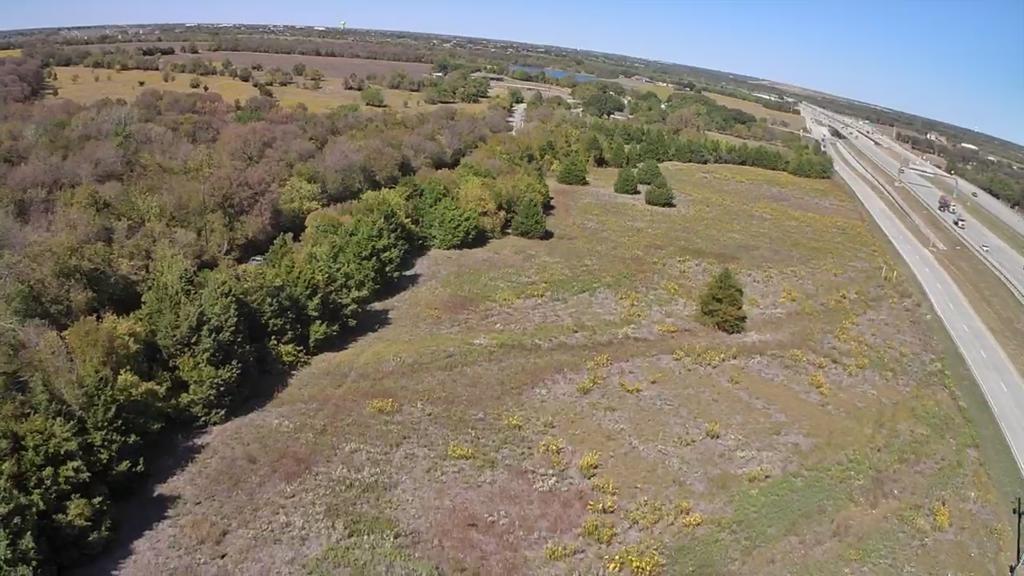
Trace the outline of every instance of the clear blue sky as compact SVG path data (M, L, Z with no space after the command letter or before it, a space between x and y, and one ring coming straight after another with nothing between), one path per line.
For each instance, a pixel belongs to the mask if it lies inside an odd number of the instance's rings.
M91 24L169 22L227 22L331 25L345 19L350 26L479 36L599 50L742 73L795 84L927 116L1024 143L1024 0L999 0L907 2L895 0L722 2L655 0L627 2L560 0L501 2L458 0L368 0L350 2L322 0L207 0L203 1L87 0L0 0L0 29Z

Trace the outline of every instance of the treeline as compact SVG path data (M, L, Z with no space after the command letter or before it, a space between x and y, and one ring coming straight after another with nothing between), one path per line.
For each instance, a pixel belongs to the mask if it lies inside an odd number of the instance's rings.
M45 66L81 66L117 70L158 70L160 57L168 50L173 54L173 48L151 47L97 47L79 46L71 47L48 44L32 44L23 49L26 56L37 59Z
M232 36L215 38L206 50L211 51L239 51L284 54L357 58L411 62L432 63L436 56L436 52L413 43L378 43L363 41L281 38L253 36L253 37Z
M549 198L539 165L506 136L505 110L474 116L444 108L421 114L285 111L263 97L232 107L215 94L144 91L132 105L107 100L85 107L64 101L7 106L0 118L0 280L0 458L0 566L3 573L30 574L73 565L101 548L111 533L110 502L126 494L145 467L146 445L170 422L214 423L225 419L263 375L289 370L349 331L361 309L423 248L463 248L509 232L529 237L544 236L542 211Z
M591 165L617 167L637 166L646 161L663 162L671 161L705 164L734 164L787 172L797 176L813 178L830 178L832 171L831 159L819 149L814 149L803 143L792 143L789 150L783 151L776 147L737 145L699 136L677 134L662 126L648 125L610 120L578 118L549 106L531 108L531 129L522 138L533 140L539 155L556 159L579 157Z

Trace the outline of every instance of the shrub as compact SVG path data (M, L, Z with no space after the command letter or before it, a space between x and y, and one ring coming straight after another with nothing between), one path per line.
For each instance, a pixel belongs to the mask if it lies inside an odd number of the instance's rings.
M589 373L584 380L580 381L576 386L577 392L583 395L587 394L604 381L601 375L594 373Z
M587 166L581 158L575 155L572 155L562 161L558 171L556 179L560 184L571 185L578 185L580 186L588 184L587 173Z
M455 249L465 247L476 241L479 235L478 218L474 211L461 207L451 198L445 197L427 209L423 217L422 225L423 231L431 247L441 249Z
M368 402L368 408L371 412L388 415L396 413L399 408L397 401L391 398L376 398L378 399L373 399Z
M560 561L570 558L576 554L577 550L575 545L555 542L549 542L545 547L545 556L548 560L555 561Z
M709 282L700 298L700 309L702 318L704 322L723 332L730 334L742 333L745 329L746 315L743 306L743 289L738 280L729 268L724 268Z
M514 235L526 238L538 239L543 237L547 234L546 223L540 200L536 195L528 194L520 198L516 205L515 213L511 221L510 232Z
M822 371L816 371L809 376L809 383L823 396L829 396L830 388L826 378Z
M367 106L376 107L385 107L385 102L383 93L379 88L367 85L361 92L361 99Z
M633 507L626 514L626 518L630 525L637 526L643 529L651 528L660 522L666 516L664 505L657 501L644 497Z
M513 413L507 413L503 418L503 422L506 427L513 430L521 430L523 427L523 421L521 416L517 414Z
M651 186L646 189L644 195L644 200L647 205L662 207L670 207L674 205L674 193L666 186L664 187L660 186Z
M698 527L704 523L704 519L701 513L697 512L692 512L687 514L681 518L680 522L683 527L690 528L694 528Z
M713 421L708 423L705 427L705 436L710 439L714 440L720 438L721 434L720 429L720 425L718 421Z
M632 195L638 193L637 183L637 179L632 169L627 167L619 170L614 186L614 192L621 194L628 194Z
M193 76L189 81L189 87L192 89L199 89L202 85L201 79L197 76Z
M543 439L538 446L538 453L549 456L555 468L562 468L565 464L563 454L565 447L563 440L548 437Z
M578 468L585 478L592 478L596 475L597 471L600 466L600 454L596 451L587 451L581 458L578 464Z
M582 536L598 543L606 545L611 543L614 539L616 535L616 530L612 521L593 516L589 516L584 522L581 528L581 532Z
M608 478L594 478L592 481L592 488L598 493L610 496L618 495L618 489L612 479Z
M588 512L599 514L614 514L617 508L617 503L615 498L611 496L605 496L597 500L588 501L587 508Z
M637 169L636 177L639 184L648 185L654 185L660 178L664 178L656 161L652 160L646 160Z
M447 452L448 458L455 460L472 460L475 456L475 452L472 447L466 446L453 441L448 445Z
M943 531L947 529L951 526L951 515L949 506L943 501L941 501L934 504L932 508L932 517L935 528L940 531Z

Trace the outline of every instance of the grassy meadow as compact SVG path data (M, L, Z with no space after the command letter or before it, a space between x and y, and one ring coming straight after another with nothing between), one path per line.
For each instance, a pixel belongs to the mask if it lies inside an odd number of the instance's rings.
M172 82L163 82L160 71L128 70L119 72L110 70L74 66L70 67L55 67L57 79L54 85L58 90L58 97L70 99L85 104L105 98L122 98L130 102L146 89L171 90L185 92L203 90L190 88L189 83L193 75L180 73L174 74ZM360 92L344 90L342 78L326 78L320 90L305 89L295 85L271 87L281 106L290 107L302 102L310 111L321 112L346 104L362 104ZM218 93L229 103L237 99L243 102L250 97L258 95L257 89L248 83L225 76L200 76L200 80L209 87L210 91ZM421 93L387 89L382 89L387 107L396 110L423 110L438 106L425 103ZM467 110L484 111L487 106L487 101L473 104L450 104Z
M155 489L158 499L171 503L165 517L138 538L120 565L122 573L429 574L736 574L755 568L757 574L993 574L1005 569L1011 536L1004 496L1010 488L989 476L960 391L973 387L916 287L903 274L885 281L880 272L900 265L853 198L836 183L743 167L666 164L662 168L678 195L677 207L662 210L610 191L614 170L592 170L590 187L553 186L550 240L501 239L474 250L430 252L407 273L407 287L377 305L364 323L367 332L340 350L315 357L270 403L209 431L196 441L197 456ZM732 266L746 287L748 332L728 337L698 323L696 313L701 286L722 266Z
M784 122L783 126L799 131L805 127L805 123L804 119L801 115L788 113L769 109L757 103L712 92L705 92L704 94L722 105L732 108L742 110L751 114L758 118L766 118L769 122L773 121Z

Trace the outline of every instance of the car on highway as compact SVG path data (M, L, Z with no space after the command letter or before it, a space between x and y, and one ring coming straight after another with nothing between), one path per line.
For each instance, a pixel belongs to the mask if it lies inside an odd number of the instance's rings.
M978 192L976 191L972 191L971 193L972 197L978 197Z

